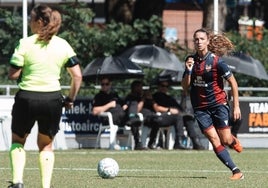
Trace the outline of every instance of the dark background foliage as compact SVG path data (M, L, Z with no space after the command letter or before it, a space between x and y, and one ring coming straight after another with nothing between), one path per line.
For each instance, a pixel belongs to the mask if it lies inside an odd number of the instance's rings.
M162 37L162 21L160 16L153 15L147 19L136 18L130 23L117 22L112 19L106 24L93 24L94 12L86 4L80 3L75 3L71 4L60 5L55 8L59 9L62 13L63 19L63 23L59 33L59 36L67 40L75 50L82 64L81 63L83 69L93 58L112 55L117 55L132 46L139 44L155 44L164 48L164 41ZM0 30L0 80L1 84L16 84L16 82L7 80L8 62L18 41L22 36L22 19L21 14L15 14L11 11L7 9L0 9L1 26ZM260 60L268 71L268 61L267 57L268 51L268 43L267 30L264 30L263 36L263 40L259 41L255 40L248 40L240 36L236 31L229 31L226 35L232 40L236 47L236 51L242 51L251 55L255 58ZM240 87L267 87L268 82L247 76L238 74L236 76ZM184 59L186 55L193 51L177 44L169 44L165 46L168 48L178 56L180 60ZM146 85L150 84L152 78L156 76L160 70L144 68L146 76L144 81ZM63 69L63 76L61 81L63 85L69 85L69 78ZM128 86L131 81L127 79L127 81L117 83L118 87ZM265 95L258 93L252 93L259 95ZM90 83L85 84L87 87Z

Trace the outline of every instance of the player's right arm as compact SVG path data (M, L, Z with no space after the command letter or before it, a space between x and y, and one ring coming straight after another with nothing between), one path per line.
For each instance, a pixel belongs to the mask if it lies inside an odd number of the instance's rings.
M188 57L185 62L185 70L183 75L182 82L181 82L183 90L187 91L188 90L190 86L191 80L192 69L194 64L194 60L193 57Z

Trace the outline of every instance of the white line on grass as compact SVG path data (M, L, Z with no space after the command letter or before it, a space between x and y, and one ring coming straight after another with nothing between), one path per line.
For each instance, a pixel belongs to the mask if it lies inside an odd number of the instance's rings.
M188 150L185 151L181 150L169 150L171 151L163 150L155 150L133 151L131 150L127 151L103 150L99 150L90 149L86 150L81 150L83 151L75 150L55 150L55 154L58 155L86 155L90 154L92 155L107 154L114 155L112 154L118 155L116 154L122 155L131 153L134 154L141 154L143 153L155 155L156 154L162 154L166 155L171 154L173 155L174 153L181 154L181 153L186 154L196 154L198 155L202 153L207 153L211 152L211 154L215 154L211 151L205 150L204 151ZM253 153L261 153L263 154L268 153L268 150L266 149L258 149L256 150L246 149L245 148L244 153L248 152ZM39 155L39 152L37 151L27 151L28 154L33 155ZM1 153L0 151L0 154L6 154L5 152ZM229 150L233 152L235 151Z
M120 171L125 172L189 172L206 173L225 173L230 171L228 170L198 170L190 169L186 170L178 169L170 170L172 169L120 169ZM95 168L54 168L54 170L63 171L97 171L97 169ZM268 174L268 171L242 171L245 173L264 174L262 173ZM25 168L25 170L39 170L39 168ZM0 170L12 170L9 168L0 168Z

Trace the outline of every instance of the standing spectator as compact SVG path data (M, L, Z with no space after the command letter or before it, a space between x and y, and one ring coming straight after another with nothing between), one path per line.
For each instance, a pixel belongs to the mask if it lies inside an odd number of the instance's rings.
M113 123L118 126L123 127L125 124L125 117L126 113L123 109L123 102L119 97L117 93L112 90L112 83L110 79L108 78L102 78L100 84L101 82L101 90L94 96L92 107L93 105L92 111L93 115L98 115L102 113L103 112L111 112L111 113L113 117ZM114 148L109 148L112 149L117 149L115 143L114 142Z
M194 114L202 131L212 144L216 155L232 172L231 180L239 180L244 178L244 176L238 167L234 163L225 145L229 146L238 152L242 152L243 148L238 139L231 134L229 123L229 109L227 95L224 89L224 78L228 82L231 87L231 90L233 98L233 110L232 114L234 120L241 119L241 114L238 97L238 86L235 78L228 67L220 57L222 55L233 49L233 45L229 39L222 35L214 35L204 29L199 29L194 32L193 38L196 54L186 57L185 70L182 81L182 86L185 91L190 90L191 102L194 110Z
M127 125L131 127L131 130L134 137L135 145L135 150L142 149L142 148L140 132L140 127L142 123L142 122L138 116L137 113L140 113L143 107L144 103L143 98L143 85L142 81L136 80L131 83L131 92L127 95L125 99L125 103L124 108L127 113Z
M200 143L200 141L194 127L192 124L184 123L191 119L185 118L183 117L182 108L175 98L174 98L168 94L168 92L170 84L168 80L162 80L158 81L158 88L157 92L153 94L154 104L154 110L163 114L161 119L163 119L160 124L169 125L172 121L176 123L174 124L176 132L175 146L173 147L176 149L186 149L186 148L183 144L183 140L185 136L184 133L184 125L192 141L193 145L193 149L198 149L196 150L204 149L204 148ZM153 140L156 135L157 127L155 130L153 129L152 131L155 131L155 135L151 134L151 138L148 144L152 144ZM173 119L171 122L169 121Z
M69 44L63 39L56 36L61 24L61 16L59 12L43 5L38 5L32 9L31 14L30 26L33 34L27 38L21 39L10 61L11 66L8 75L10 79L18 79L19 90L16 94L12 112L12 144L10 150L10 157L13 179L9 188L24 188L23 175L26 158L24 147L27 137L37 120L39 133L38 134L37 143L39 150L39 158L42 186L44 188L50 188L54 163L54 155L52 147L53 140L59 129L59 124L62 113L62 102L61 87L59 81L62 67L66 67L71 77L71 86L69 94L65 101L65 108L71 108L79 90L82 80L82 76L78 60L75 53Z

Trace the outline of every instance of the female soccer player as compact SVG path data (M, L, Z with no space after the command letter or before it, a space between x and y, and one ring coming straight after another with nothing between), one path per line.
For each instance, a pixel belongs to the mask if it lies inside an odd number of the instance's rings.
M12 144L10 150L10 157L13 179L9 187L14 188L24 188L23 175L26 158L24 147L27 137L36 121L39 129L37 143L39 148L40 156L39 154L40 168L43 188L50 188L52 174L54 163L54 154L52 148L53 139L58 131L60 119L62 114L62 105L63 101L61 93L61 87L59 83L61 68L66 67L71 77L71 85L69 94L65 101L65 108L71 108L81 85L82 76L78 59L74 51L68 43L63 39L56 36L61 24L61 16L59 12L47 6L37 5L31 12L30 26L33 34L27 38L21 39L12 56L10 63L9 78L18 80L19 91L16 93L15 100L12 111Z
M199 29L195 31L193 36L196 53L186 58L185 66L185 70L182 81L182 86L185 91L190 90L191 102L194 110L194 114L202 131L212 144L215 154L232 172L231 180L239 180L244 178L244 176L238 167L234 164L226 147L229 146L238 152L242 152L242 147L238 139L234 137L231 133L229 125L229 108L226 94L224 90L224 78L230 84L233 100L233 119L241 119L241 115L238 97L238 86L235 78L220 56L227 53L228 51L233 49L233 45L229 39L222 35L214 35L203 29Z

